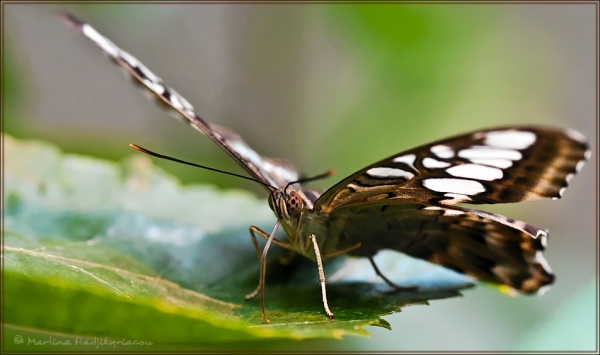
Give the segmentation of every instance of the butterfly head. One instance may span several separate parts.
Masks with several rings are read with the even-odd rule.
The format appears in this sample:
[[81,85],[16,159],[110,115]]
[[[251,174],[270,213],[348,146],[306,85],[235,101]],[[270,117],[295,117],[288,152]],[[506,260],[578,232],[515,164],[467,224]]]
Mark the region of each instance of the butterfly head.
[[269,205],[276,215],[279,220],[285,220],[291,217],[297,216],[305,209],[305,197],[303,197],[300,191],[287,189],[274,190],[269,197]]
[[301,189],[299,184],[302,183],[322,179],[328,177],[334,174],[334,170],[331,169],[326,172],[315,176],[301,179],[294,181],[288,182],[284,188],[272,190],[269,199],[269,205],[276,215],[279,220],[286,224],[290,224],[291,220],[298,219],[302,212],[312,210],[316,201],[320,194],[315,191],[308,189]]

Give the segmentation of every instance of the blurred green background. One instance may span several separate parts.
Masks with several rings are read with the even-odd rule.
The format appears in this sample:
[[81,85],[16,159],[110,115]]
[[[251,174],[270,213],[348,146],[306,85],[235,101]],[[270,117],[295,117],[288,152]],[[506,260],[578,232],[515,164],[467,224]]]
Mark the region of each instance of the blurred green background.
[[[235,4],[191,5],[4,5],[4,131],[16,137],[47,140],[68,151],[117,160],[136,153],[127,147],[130,142],[183,159],[239,173],[241,169],[209,140],[174,120],[150,103],[105,59],[100,50],[61,22],[54,14],[58,9],[73,12],[132,54],[189,100],[206,120],[232,128],[262,155],[287,158],[306,174],[317,174],[333,167],[339,172],[334,178],[314,184],[322,188],[385,156],[449,135],[497,125],[516,124],[543,124],[574,127],[596,142],[596,9],[594,5],[533,5],[385,4],[358,5],[292,4],[266,5]],[[372,339],[351,338],[341,341],[276,342],[229,345],[240,349],[419,350],[592,350],[597,348],[596,227],[596,150],[561,201],[543,201],[504,206],[483,207],[551,230],[547,259],[558,277],[555,285],[544,297],[508,297],[484,286],[465,292],[466,297],[434,302],[428,307],[412,307],[386,318],[394,330],[371,327]],[[187,183],[212,183],[224,188],[238,187],[265,194],[252,183],[167,162],[157,162]]]

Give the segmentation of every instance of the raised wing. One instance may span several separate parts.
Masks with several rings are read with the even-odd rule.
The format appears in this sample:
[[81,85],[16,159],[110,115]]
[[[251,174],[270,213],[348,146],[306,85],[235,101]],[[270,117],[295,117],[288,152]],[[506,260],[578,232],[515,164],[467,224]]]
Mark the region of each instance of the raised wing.
[[276,189],[285,187],[289,182],[298,180],[299,175],[291,165],[278,160],[262,157],[247,145],[237,134],[226,128],[209,123],[200,117],[190,103],[173,89],[168,86],[133,56],[119,48],[111,41],[100,34],[92,27],[68,13],[60,13],[61,17],[74,28],[101,48],[114,62],[125,70],[133,78],[135,83],[147,90],[156,101],[164,107],[175,111],[176,117],[183,118],[194,128],[210,138],[225,151],[253,177],[262,181]]
[[549,285],[556,279],[542,253],[546,246],[548,232],[523,222],[513,220],[502,216],[485,212],[453,206],[433,206],[407,202],[407,203],[356,205],[338,209],[331,214],[329,220],[329,238],[336,241],[339,248],[347,247],[361,243],[361,247],[349,253],[358,256],[372,256],[382,249],[396,250],[411,256],[432,262],[483,281],[507,286],[521,292],[530,294],[546,290],[544,286]]
[[458,203],[481,204],[505,203],[546,198],[560,199],[570,179],[579,171],[591,154],[585,138],[581,133],[571,130],[534,127],[502,127],[460,135],[418,147],[387,158],[369,166],[346,178],[325,192],[316,202],[315,209],[327,214],[338,208],[355,204],[373,203],[378,201],[395,202],[411,201],[424,204],[437,204],[450,205]]

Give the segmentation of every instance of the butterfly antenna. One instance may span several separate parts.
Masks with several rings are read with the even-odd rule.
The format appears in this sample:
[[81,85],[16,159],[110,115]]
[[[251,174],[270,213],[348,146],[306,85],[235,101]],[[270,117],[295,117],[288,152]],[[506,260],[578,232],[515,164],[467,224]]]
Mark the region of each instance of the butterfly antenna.
[[252,181],[256,182],[265,186],[272,189],[277,190],[273,186],[256,179],[246,176],[209,167],[203,165],[197,164],[182,160],[172,157],[160,154],[146,149],[132,143],[129,146],[143,153],[159,158],[176,162],[191,166],[197,167],[208,170],[220,173],[227,175],[233,176]]
[[288,189],[287,188],[293,184],[300,183],[304,183],[318,180],[326,178],[331,176],[335,174],[335,169],[329,169],[327,172],[314,176],[300,179],[295,181],[290,182],[285,186],[284,191]]

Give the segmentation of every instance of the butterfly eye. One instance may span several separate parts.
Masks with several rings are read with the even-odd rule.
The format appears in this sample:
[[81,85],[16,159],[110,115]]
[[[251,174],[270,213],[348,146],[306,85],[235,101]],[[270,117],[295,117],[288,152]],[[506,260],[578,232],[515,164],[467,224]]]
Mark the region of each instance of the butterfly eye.
[[303,208],[304,204],[302,199],[300,195],[295,191],[291,191],[287,197],[286,204],[287,202],[288,209],[290,213],[299,212]]

